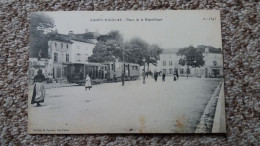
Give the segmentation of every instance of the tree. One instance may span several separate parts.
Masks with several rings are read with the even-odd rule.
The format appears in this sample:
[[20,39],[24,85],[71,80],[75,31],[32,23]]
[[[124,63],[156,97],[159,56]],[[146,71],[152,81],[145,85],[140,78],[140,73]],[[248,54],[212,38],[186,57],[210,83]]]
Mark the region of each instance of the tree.
[[120,59],[122,55],[123,45],[123,38],[119,31],[111,31],[106,35],[102,35],[97,38],[98,42],[94,48],[93,50],[93,54],[87,59],[91,62],[107,62],[111,61],[113,62],[117,60],[115,59]]
[[192,46],[190,46],[186,48],[179,49],[177,53],[178,56],[182,56],[181,57],[179,61],[179,64],[183,66],[187,65],[187,79],[189,74],[190,72],[190,67],[189,69],[190,65],[192,68],[200,67],[204,65],[205,63],[206,62],[202,59],[204,58],[201,50],[197,49]]
[[54,20],[50,17],[47,15],[43,13],[34,13],[31,15],[30,24],[30,57],[42,57],[47,58],[48,56],[48,38],[47,33],[51,31],[54,26]]
[[143,64],[142,58],[144,57],[147,58],[149,51],[148,52],[149,44],[140,38],[134,38],[132,39],[128,42],[126,43],[124,49],[125,47],[126,60],[131,63],[135,63],[141,65]]
[[112,31],[105,35],[102,35],[97,38],[98,42],[94,48],[93,51],[93,55],[89,57],[89,61],[94,62],[102,62],[111,61],[113,62],[117,60],[131,63],[135,63],[140,65],[144,65],[142,60],[144,56],[148,65],[151,63],[155,65],[156,65],[158,58],[159,60],[159,55],[162,51],[163,50],[156,45],[150,45],[146,42],[140,38],[133,38],[129,41],[124,43],[122,35],[117,31]]
[[162,49],[157,45],[153,44],[154,45],[149,46],[148,53],[146,56],[146,62],[148,66],[147,69],[148,72],[149,70],[149,65],[150,63],[156,66],[157,66],[157,62],[160,58],[160,56],[158,56],[162,53]]
[[98,42],[94,48],[93,50],[93,54],[87,59],[91,62],[98,62],[100,63],[108,61],[115,61],[115,56],[114,58],[111,52],[109,52],[108,47],[105,42]]

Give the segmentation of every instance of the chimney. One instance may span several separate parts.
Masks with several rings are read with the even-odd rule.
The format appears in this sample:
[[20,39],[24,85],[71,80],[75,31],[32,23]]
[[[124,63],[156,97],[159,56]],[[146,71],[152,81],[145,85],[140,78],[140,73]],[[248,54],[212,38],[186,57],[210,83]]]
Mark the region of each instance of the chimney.
[[68,36],[69,34],[69,36],[71,39],[74,33],[72,32],[74,31],[69,31]]
[[205,49],[205,53],[209,53],[209,48],[206,47]]

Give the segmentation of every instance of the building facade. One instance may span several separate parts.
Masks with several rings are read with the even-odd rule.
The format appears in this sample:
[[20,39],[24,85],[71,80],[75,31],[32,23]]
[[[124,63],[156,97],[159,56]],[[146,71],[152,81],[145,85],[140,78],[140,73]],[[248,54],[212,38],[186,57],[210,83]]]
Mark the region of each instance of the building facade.
[[71,53],[72,43],[71,41],[63,40],[59,39],[56,39],[48,41],[48,54],[50,59],[53,64],[52,75],[53,75],[52,78],[56,80],[61,80],[65,78],[66,78],[66,65],[63,64],[66,62],[70,62],[72,59]]
[[93,50],[95,46],[95,43],[91,42],[87,42],[81,41],[71,40],[72,42],[71,51],[70,55],[71,53],[71,62],[74,63],[87,63],[88,61],[88,57],[89,57],[93,54]]
[[205,62],[205,67],[204,65],[205,72],[205,76],[208,77],[223,77],[223,56],[221,52],[210,52],[208,48],[205,48],[204,58]]
[[195,68],[189,67],[188,71],[187,66],[183,66],[179,65],[179,61],[181,57],[177,55],[177,53],[178,49],[164,49],[160,55],[160,60],[158,60],[157,67],[156,71],[157,70],[161,72],[166,74],[167,76],[171,76],[175,73],[178,72],[179,76],[187,76],[187,73],[189,76],[206,77],[222,77],[223,75],[223,59],[221,50],[217,51],[210,51],[209,48],[205,48],[203,52],[204,59],[205,63],[205,65],[199,68]]
[[93,39],[83,39],[85,38],[81,36],[85,34],[76,34],[74,35],[71,31],[68,35],[64,35],[58,34],[52,39],[48,41],[48,55],[50,59],[53,64],[52,74],[52,78],[56,81],[61,81],[66,82],[67,80],[67,64],[70,63],[88,63],[88,57],[89,57],[93,54],[93,50],[95,46],[96,42],[96,40],[92,38]]

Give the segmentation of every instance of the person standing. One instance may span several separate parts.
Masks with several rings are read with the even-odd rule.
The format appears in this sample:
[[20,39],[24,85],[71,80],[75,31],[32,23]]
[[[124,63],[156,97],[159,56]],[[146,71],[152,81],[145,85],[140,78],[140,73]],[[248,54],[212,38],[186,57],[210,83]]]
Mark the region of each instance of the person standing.
[[164,72],[162,75],[162,81],[165,81],[165,76],[166,76]]
[[91,79],[88,74],[86,74],[86,78],[85,89],[87,90],[88,87],[89,89],[89,91],[91,87],[92,89],[91,80]]
[[122,82],[122,86],[124,86],[124,82],[125,76],[124,72],[122,72],[121,79]]
[[155,72],[154,77],[154,78],[157,83],[158,73]]
[[177,72],[175,72],[178,80],[179,77],[178,70],[175,71]]
[[173,81],[176,81],[177,80],[177,76],[175,72],[173,75]]
[[36,103],[38,105],[36,106],[41,106],[40,102],[41,103],[44,102],[45,96],[46,90],[45,92],[45,87],[43,82],[46,80],[44,74],[43,76],[42,71],[40,68],[37,72],[37,74],[34,78],[34,86],[32,98],[31,103],[32,104]]

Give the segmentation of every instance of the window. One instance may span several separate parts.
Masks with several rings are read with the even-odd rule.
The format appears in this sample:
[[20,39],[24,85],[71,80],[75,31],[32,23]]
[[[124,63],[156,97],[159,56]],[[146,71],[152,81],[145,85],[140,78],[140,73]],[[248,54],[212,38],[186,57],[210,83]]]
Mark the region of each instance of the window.
[[163,61],[163,66],[166,66],[166,61]]
[[66,47],[68,48],[69,46],[67,43]]
[[173,71],[174,70],[170,69],[169,70],[169,74],[173,74],[172,70]]
[[114,70],[114,64],[111,64],[111,70]]
[[60,77],[61,77],[61,68],[57,68],[57,78]]
[[55,47],[57,47],[57,43],[55,41]]
[[181,68],[180,70],[180,74],[184,74],[184,69]]
[[212,69],[212,75],[216,76],[215,77],[219,75],[220,73],[219,74],[219,69]]
[[213,61],[213,66],[217,66],[217,61]]
[[77,53],[76,57],[76,61],[79,62],[81,62],[81,54],[79,53]]
[[169,66],[172,66],[172,61],[169,61]]
[[61,43],[61,48],[63,48],[63,43]]
[[66,54],[66,62],[69,62],[69,54]]
[[166,69],[163,69],[163,73],[167,74],[166,73]]
[[55,52],[54,55],[54,62],[58,62],[58,53]]

